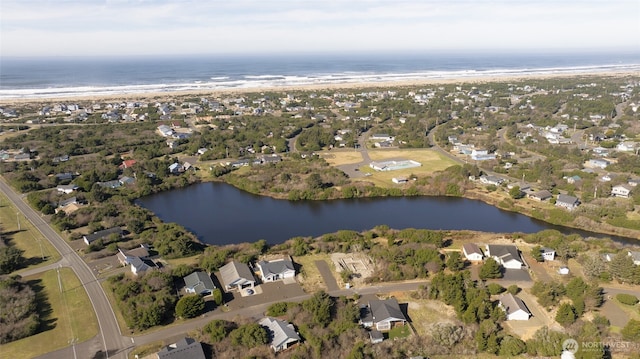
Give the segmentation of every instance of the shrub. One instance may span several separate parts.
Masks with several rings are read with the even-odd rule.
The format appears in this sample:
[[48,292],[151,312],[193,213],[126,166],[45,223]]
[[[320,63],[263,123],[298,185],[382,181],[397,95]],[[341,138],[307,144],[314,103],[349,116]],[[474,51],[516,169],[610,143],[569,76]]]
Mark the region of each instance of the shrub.
[[176,305],[175,311],[177,316],[184,318],[192,318],[197,316],[203,312],[205,308],[205,301],[201,296],[197,295],[191,295],[180,298]]
[[633,295],[622,293],[616,295],[616,298],[620,303],[628,305],[634,305],[638,303],[639,301],[637,297]]
[[505,290],[505,288],[500,285],[496,283],[491,283],[487,285],[487,289],[488,289],[490,294],[492,295],[496,295],[504,292]]

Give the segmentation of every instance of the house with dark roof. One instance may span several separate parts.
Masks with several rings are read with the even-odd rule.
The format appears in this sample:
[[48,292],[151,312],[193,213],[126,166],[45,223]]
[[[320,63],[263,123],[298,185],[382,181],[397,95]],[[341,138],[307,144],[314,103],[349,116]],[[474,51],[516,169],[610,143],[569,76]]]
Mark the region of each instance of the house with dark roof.
[[83,241],[88,245],[97,240],[106,238],[111,235],[114,234],[119,235],[117,236],[122,237],[123,233],[123,230],[119,227],[115,227],[111,228],[95,232],[91,234],[84,235],[83,237]]
[[387,331],[398,325],[405,325],[407,321],[395,297],[384,300],[370,300],[367,305],[361,308],[361,315],[360,324],[368,328],[374,328],[379,331]]
[[132,273],[136,276],[149,270],[158,269],[158,265],[152,260],[148,258],[132,257],[130,260],[130,268]]
[[517,247],[513,245],[497,245],[487,244],[485,253],[488,257],[492,257],[497,262],[505,268],[512,269],[521,269],[524,263],[520,255]]
[[145,244],[141,244],[140,247],[125,251],[119,248],[118,247],[118,252],[116,256],[121,265],[124,266],[131,264],[132,257],[147,258],[149,257],[149,246]]
[[510,293],[508,293],[499,298],[499,305],[505,312],[508,320],[528,320],[532,315],[525,303],[519,298]]
[[205,296],[211,295],[216,287],[213,282],[211,277],[205,272],[198,271],[190,274],[183,278],[185,285],[185,289],[187,293],[194,293]]
[[295,278],[295,269],[292,261],[289,257],[284,259],[275,260],[269,261],[260,261],[256,264],[260,272],[261,278],[263,282],[271,282],[288,278]]
[[286,349],[301,340],[293,325],[285,321],[274,318],[266,317],[258,322],[267,329],[270,334],[270,346],[276,353]]
[[556,200],[555,206],[564,208],[570,211],[578,207],[580,203],[579,199],[576,197],[568,195],[563,194],[559,194]]
[[482,261],[484,257],[484,255],[480,248],[474,243],[464,243],[463,246],[463,253],[466,259],[470,261]]
[[181,339],[175,343],[162,348],[157,354],[157,359],[206,359],[201,343],[191,338],[186,337]]
[[232,261],[220,268],[220,277],[224,286],[226,291],[235,290],[235,289],[240,290],[247,288],[254,288],[256,281],[250,269],[247,264],[241,263],[236,261]]

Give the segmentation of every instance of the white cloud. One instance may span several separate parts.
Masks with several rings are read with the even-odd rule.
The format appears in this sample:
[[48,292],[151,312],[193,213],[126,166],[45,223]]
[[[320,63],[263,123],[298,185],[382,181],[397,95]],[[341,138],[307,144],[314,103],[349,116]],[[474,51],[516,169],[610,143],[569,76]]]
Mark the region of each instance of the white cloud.
[[85,1],[3,0],[0,6],[2,55],[112,54],[116,51],[121,54],[198,53],[278,51],[324,51],[406,49],[471,49],[494,48],[507,49],[627,47],[640,51],[640,23],[639,18],[640,2],[619,0],[603,2],[599,1],[403,1],[291,0],[269,1],[247,0],[215,1],[175,0],[134,1],[129,0]]

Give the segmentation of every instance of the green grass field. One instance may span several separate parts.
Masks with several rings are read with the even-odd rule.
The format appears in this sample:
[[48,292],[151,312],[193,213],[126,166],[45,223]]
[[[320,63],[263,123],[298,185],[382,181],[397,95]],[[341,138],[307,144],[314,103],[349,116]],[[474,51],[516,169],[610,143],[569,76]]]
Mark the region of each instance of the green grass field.
[[2,345],[0,349],[3,358],[31,358],[66,347],[75,338],[77,343],[83,342],[97,335],[98,331],[97,320],[88,297],[79,280],[70,268],[63,268],[58,271],[53,269],[24,279],[35,286],[36,293],[41,299],[39,306],[43,329],[40,333],[17,341]]
[[405,186],[401,184],[396,184],[392,182],[392,178],[397,177],[403,177],[407,178],[412,175],[419,176],[429,176],[435,172],[440,171],[457,164],[457,163],[442,155],[435,151],[428,149],[408,149],[404,150],[369,150],[369,156],[374,161],[396,160],[400,159],[413,160],[421,163],[422,166],[412,168],[381,172],[373,170],[368,166],[364,166],[360,168],[360,172],[370,174],[363,180],[374,183],[378,187],[388,187]]
[[[60,259],[60,255],[50,243],[42,235],[21,213],[17,215],[18,211],[7,199],[4,195],[0,195],[0,218],[1,228],[0,230],[3,234],[3,238],[8,244],[24,251],[23,256],[27,261],[27,268],[31,268],[45,265],[56,262]],[[18,231],[18,220],[20,224],[20,231]]]

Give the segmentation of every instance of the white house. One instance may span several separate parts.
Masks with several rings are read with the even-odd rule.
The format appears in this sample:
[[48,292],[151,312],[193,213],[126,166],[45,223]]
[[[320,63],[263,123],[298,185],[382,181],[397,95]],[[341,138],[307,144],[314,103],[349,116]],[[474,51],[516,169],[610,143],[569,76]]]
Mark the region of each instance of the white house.
[[510,293],[501,296],[499,300],[499,305],[505,312],[508,320],[529,320],[532,315],[525,303],[519,298],[515,296]]
[[550,248],[544,247],[542,248],[541,249],[541,254],[544,261],[551,261],[555,260],[555,256],[556,254],[555,250],[554,250]]
[[260,272],[262,281],[265,282],[271,282],[283,279],[295,277],[295,269],[292,260],[289,258],[285,259],[282,259],[270,261],[260,261],[256,264]]
[[485,253],[487,257],[491,257],[497,262],[507,269],[521,269],[524,264],[523,260],[521,258],[517,247],[513,245],[495,245],[487,244]]
[[466,259],[470,261],[482,261],[484,257],[483,253],[479,247],[474,243],[464,243],[463,246],[463,253]]
[[587,161],[585,165],[587,167],[595,168],[599,168],[603,169],[607,167],[610,163],[609,161],[602,159],[591,159]]
[[629,198],[633,187],[627,184],[621,184],[613,187],[612,188],[611,195],[616,197]]
[[617,144],[616,149],[618,151],[628,152],[632,152],[635,151],[636,147],[636,142],[626,141],[625,142],[621,142]]
[[235,261],[231,261],[220,268],[220,277],[225,288],[228,291],[236,289],[241,290],[247,288],[252,288],[255,286],[256,282],[250,269],[246,264]]
[[633,260],[634,265],[639,265],[640,267],[640,251],[628,251],[628,256],[630,256]]
[[58,185],[57,187],[57,191],[62,193],[69,194],[73,192],[79,188],[77,185],[73,184],[69,184],[65,185]]

